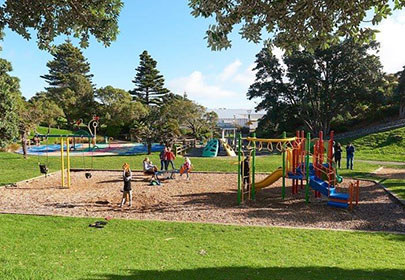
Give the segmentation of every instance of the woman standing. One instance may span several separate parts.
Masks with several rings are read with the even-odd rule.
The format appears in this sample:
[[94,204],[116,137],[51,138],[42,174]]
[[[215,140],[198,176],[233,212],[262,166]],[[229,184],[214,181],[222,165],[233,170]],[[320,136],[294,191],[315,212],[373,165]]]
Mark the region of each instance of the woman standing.
[[334,159],[338,168],[341,168],[341,160],[342,152],[342,148],[340,143],[336,143],[335,147],[334,148]]

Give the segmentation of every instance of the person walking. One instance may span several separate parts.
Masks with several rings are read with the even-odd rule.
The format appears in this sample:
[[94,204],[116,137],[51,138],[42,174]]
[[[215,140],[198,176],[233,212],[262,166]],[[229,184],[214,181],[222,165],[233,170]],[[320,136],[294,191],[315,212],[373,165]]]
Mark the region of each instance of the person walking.
[[350,166],[351,171],[353,169],[353,165],[355,149],[351,142],[346,146],[346,150],[347,166],[347,168],[348,170]]
[[341,168],[341,160],[342,152],[342,148],[340,143],[336,143],[335,147],[334,148],[334,159],[336,164],[338,168]]

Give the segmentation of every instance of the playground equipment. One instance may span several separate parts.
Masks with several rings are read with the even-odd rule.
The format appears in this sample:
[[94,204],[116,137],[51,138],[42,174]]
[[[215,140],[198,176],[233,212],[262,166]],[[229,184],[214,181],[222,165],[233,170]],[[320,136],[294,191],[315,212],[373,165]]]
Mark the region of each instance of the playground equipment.
[[[282,198],[285,199],[286,179],[292,179],[292,194],[297,194],[300,188],[304,190],[304,181],[306,181],[305,188],[305,194],[306,202],[309,203],[309,192],[311,187],[317,198],[323,195],[327,197],[329,206],[344,208],[353,207],[353,201],[358,205],[359,187],[359,183],[351,184],[348,193],[337,192],[337,185],[342,182],[343,178],[338,175],[333,160],[333,142],[334,134],[332,130],[327,147],[327,155],[325,159],[325,145],[322,132],[319,133],[319,138],[315,140],[313,147],[313,152],[311,155],[311,137],[309,133],[305,136],[304,131],[297,131],[296,136],[291,138],[286,138],[286,134],[284,131],[282,139],[264,139],[256,138],[255,135],[243,139],[239,134],[238,143],[238,203],[243,202],[246,197],[254,200],[256,191],[271,185],[282,177]],[[265,143],[267,150],[271,152],[276,150],[282,153],[282,166],[273,172],[264,179],[258,182],[255,181],[255,172],[256,150],[262,150]],[[248,141],[247,149],[250,157],[250,165],[252,166],[250,174],[243,174],[243,161],[242,157],[246,157],[242,150],[242,140]],[[242,179],[249,175],[249,181],[247,186],[241,184]],[[310,161],[310,156],[312,156],[312,164]]]
[[188,150],[191,148],[195,148],[196,146],[196,139],[192,138],[193,139],[184,139],[176,141],[175,142],[173,145],[175,155],[182,155],[186,154],[187,150]]
[[[36,133],[34,137],[44,138],[47,142],[49,138],[60,138],[60,147],[61,169],[61,186],[64,187],[70,188],[71,184],[70,171],[70,145],[71,139],[73,144],[73,149],[75,146],[75,138],[87,138],[89,142],[89,149],[91,149],[91,143],[93,143],[93,149],[95,148],[96,140],[95,142],[96,133],[96,129],[98,126],[99,117],[94,116],[90,122],[88,126],[89,132],[82,130],[77,131],[73,134],[49,134],[49,128],[47,134],[40,134]],[[46,164],[42,164],[38,162],[41,173],[46,175],[48,173],[49,169]],[[65,179],[65,169],[64,148],[66,144],[66,182]],[[86,172],[84,176],[88,179],[92,177],[91,172]],[[48,149],[47,151],[47,165],[48,163]],[[91,164],[93,167],[93,158]]]
[[[237,128],[223,128],[222,131],[222,137],[220,140],[221,144],[222,144],[228,156],[235,156],[236,158],[236,153],[233,148],[234,147],[236,147],[236,134]],[[228,133],[228,136],[226,132],[231,132],[231,134]],[[228,140],[230,140],[231,144],[230,145]]]
[[205,157],[215,157],[218,155],[219,147],[219,143],[218,139],[211,139],[207,144],[204,149],[202,153],[202,156]]

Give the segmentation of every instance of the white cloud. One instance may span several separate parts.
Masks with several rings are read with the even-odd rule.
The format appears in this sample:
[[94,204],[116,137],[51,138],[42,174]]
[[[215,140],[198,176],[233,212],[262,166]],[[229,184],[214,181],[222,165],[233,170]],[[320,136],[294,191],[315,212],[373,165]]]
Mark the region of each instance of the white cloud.
[[180,94],[186,92],[189,98],[206,107],[211,108],[255,108],[255,102],[247,100],[246,93],[248,88],[255,77],[255,73],[253,71],[254,66],[253,64],[245,69],[241,68],[242,62],[236,59],[234,62],[226,66],[220,73],[215,75],[215,73],[204,74],[200,71],[193,71],[190,75],[176,78],[168,81],[168,88],[173,92]]
[[400,71],[405,64],[405,54],[404,50],[405,40],[405,14],[402,10],[400,13],[392,16],[382,21],[377,28],[380,32],[377,35],[377,39],[381,45],[379,55],[385,71],[389,73]]
[[227,90],[218,85],[211,85],[207,83],[205,78],[200,71],[193,71],[189,76],[177,78],[173,80],[168,83],[169,87],[175,92],[186,92],[189,97],[198,100],[198,99],[231,97],[235,95],[234,91]]
[[219,76],[219,77],[221,81],[225,81],[227,80],[235,74],[239,69],[242,64],[240,60],[238,59],[232,63],[225,67],[225,68]]
[[275,47],[272,51],[272,53],[276,56],[279,61],[282,61],[282,58],[284,54],[284,50],[280,49],[282,48]]
[[248,88],[255,80],[256,71],[253,70],[255,66],[255,64],[251,64],[242,72],[236,75],[232,80],[237,83],[244,87]]

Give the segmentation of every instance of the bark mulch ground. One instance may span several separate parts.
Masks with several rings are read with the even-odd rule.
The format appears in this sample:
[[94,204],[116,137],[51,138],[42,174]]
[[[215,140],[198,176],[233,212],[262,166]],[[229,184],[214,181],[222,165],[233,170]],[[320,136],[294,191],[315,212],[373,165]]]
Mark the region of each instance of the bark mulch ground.
[[[149,186],[148,178],[141,173],[134,172],[132,187],[134,200],[132,207],[119,208],[122,185],[121,172],[92,172],[93,177],[87,181],[83,172],[72,172],[72,186],[69,190],[60,188],[60,172],[46,178],[40,178],[27,182],[18,183],[16,187],[0,188],[0,212],[9,213],[39,214],[90,217],[105,217],[110,216],[114,218],[225,223],[247,225],[268,225],[333,229],[345,229],[405,232],[405,208],[390,199],[381,187],[371,182],[360,181],[360,204],[351,211],[333,208],[326,205],[326,199],[316,199],[311,195],[310,203],[306,205],[304,189],[297,195],[291,195],[291,188],[287,188],[285,201],[281,199],[281,179],[270,187],[258,192],[255,200],[238,207],[236,196],[237,174],[209,174],[193,173],[190,182],[183,177],[164,181],[162,186]],[[341,185],[342,191],[348,187],[350,180],[346,179]],[[258,175],[258,180],[265,175]]]

